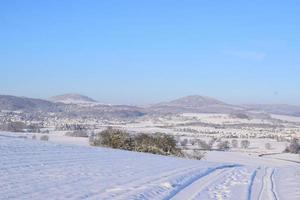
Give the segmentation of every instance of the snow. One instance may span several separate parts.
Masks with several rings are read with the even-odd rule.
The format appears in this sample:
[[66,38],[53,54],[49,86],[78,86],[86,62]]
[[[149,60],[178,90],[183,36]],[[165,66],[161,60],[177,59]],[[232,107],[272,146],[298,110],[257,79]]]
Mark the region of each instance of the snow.
[[24,200],[57,199],[61,200],[70,199],[95,199],[99,200],[114,199],[118,200],[137,199],[165,200],[174,199],[239,199],[286,199],[295,200],[300,198],[300,168],[298,163],[270,159],[251,155],[246,156],[240,152],[210,152],[205,161],[198,161],[140,153],[70,144],[65,144],[20,138],[14,135],[3,133],[0,136],[0,200]]

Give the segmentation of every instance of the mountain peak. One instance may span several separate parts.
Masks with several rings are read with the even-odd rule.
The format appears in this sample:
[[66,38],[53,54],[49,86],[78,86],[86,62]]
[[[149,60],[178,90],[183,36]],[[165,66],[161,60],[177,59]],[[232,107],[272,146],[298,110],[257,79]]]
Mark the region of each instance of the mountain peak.
[[55,102],[65,103],[70,104],[75,103],[73,104],[80,103],[96,103],[97,101],[87,96],[75,93],[69,93],[65,94],[52,97],[48,100]]
[[195,107],[200,107],[212,105],[225,105],[227,104],[223,102],[213,98],[204,96],[196,95],[191,95],[189,96],[183,97],[172,101],[168,103],[174,106],[178,106]]

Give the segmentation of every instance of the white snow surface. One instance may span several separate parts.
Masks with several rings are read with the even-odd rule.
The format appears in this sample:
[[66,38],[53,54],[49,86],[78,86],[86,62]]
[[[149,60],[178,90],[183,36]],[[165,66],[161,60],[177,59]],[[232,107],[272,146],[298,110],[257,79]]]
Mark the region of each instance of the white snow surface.
[[[296,200],[300,199],[300,164],[293,163],[273,165],[255,160],[250,164],[231,164],[203,161],[198,161],[140,153],[109,149],[66,144],[60,144],[35,140],[19,138],[15,136],[6,134],[0,134],[0,200],[40,200],[55,199],[60,200],[71,199],[79,200],[83,199],[104,200],[108,199],[125,200],[136,199],[163,200],[176,199],[180,200],[197,199],[232,199],[236,200],[263,199],[279,199]],[[227,154],[228,162],[232,154]],[[212,160],[217,157],[210,155]]]

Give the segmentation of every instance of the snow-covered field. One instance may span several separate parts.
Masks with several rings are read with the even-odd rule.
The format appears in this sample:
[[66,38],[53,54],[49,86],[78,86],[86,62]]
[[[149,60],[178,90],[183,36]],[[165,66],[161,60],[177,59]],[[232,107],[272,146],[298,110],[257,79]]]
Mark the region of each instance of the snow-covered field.
[[268,158],[261,158],[234,152],[212,152],[207,155],[206,161],[197,161],[139,153],[69,144],[59,144],[55,142],[48,142],[19,138],[11,134],[0,133],[0,199],[6,200],[11,199],[17,200],[64,199],[95,199],[99,200],[112,199],[165,199],[178,199],[182,200],[191,199],[235,199],[239,200],[246,199],[300,199],[300,165],[296,163]]

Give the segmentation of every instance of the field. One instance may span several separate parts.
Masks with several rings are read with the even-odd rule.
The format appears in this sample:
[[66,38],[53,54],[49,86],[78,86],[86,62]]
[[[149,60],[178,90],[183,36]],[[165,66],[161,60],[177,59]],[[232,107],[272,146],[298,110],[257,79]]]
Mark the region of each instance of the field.
[[14,199],[105,199],[209,199],[299,199],[300,172],[299,163],[251,156],[236,152],[212,152],[207,155],[206,161],[197,161],[139,153],[69,144],[61,144],[36,140],[20,138],[16,135],[2,132],[0,138],[0,152],[1,156],[0,169],[0,198],[5,200]]

